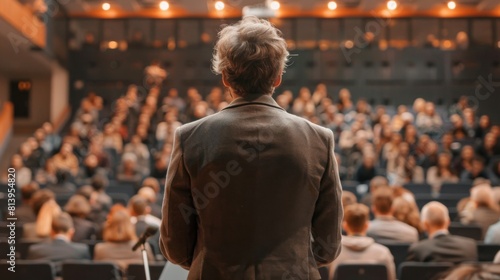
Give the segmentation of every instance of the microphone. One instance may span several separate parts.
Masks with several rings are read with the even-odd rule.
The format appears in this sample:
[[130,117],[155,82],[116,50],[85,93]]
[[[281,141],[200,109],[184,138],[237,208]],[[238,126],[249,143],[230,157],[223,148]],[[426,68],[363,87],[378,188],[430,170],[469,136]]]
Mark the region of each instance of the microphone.
[[146,242],[147,238],[148,238],[153,235],[158,231],[158,227],[152,226],[148,226],[134,246],[132,248],[133,251],[137,250],[140,246]]

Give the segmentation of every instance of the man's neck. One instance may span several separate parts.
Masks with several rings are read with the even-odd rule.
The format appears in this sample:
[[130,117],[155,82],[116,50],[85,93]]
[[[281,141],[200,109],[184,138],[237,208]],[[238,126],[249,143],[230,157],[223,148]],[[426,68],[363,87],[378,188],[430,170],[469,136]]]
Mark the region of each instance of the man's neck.
[[346,232],[347,236],[363,237],[366,236],[366,232]]
[[375,214],[375,218],[388,219],[392,219],[395,218],[391,215],[393,214],[377,214],[379,213]]
[[428,230],[428,233],[429,239],[432,239],[436,237],[437,236],[445,234],[449,234],[448,230],[446,228],[442,228],[440,229],[436,229]]
[[54,235],[53,239],[56,240],[56,239],[63,240],[67,242],[71,242],[70,241],[67,235],[63,234],[57,234],[55,235]]

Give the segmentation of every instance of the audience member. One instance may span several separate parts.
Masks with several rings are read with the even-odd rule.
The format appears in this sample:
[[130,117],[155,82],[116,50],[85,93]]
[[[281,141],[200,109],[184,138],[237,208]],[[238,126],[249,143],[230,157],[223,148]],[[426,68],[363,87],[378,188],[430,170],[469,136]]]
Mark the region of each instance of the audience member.
[[377,243],[392,242],[413,243],[419,240],[418,231],[413,227],[395,219],[393,215],[394,211],[393,204],[393,191],[388,187],[381,187],[373,193],[372,202],[372,211],[375,217],[375,219],[371,221],[367,231],[367,236],[372,237]]
[[439,279],[446,280],[500,280],[500,268],[498,265],[486,264],[461,264],[463,265],[456,266],[443,277]]
[[427,172],[427,181],[432,187],[434,192],[439,192],[440,188],[443,183],[457,183],[459,180],[457,176],[454,173],[450,166],[451,165],[452,155],[446,152],[441,152],[438,156],[437,164],[429,168]]
[[70,180],[71,175],[68,170],[62,169],[61,169],[56,172],[56,178],[57,182],[55,183],[48,183],[46,189],[50,190],[56,194],[56,196],[61,195],[69,195],[73,194],[76,190],[76,187]]
[[369,208],[362,204],[353,204],[346,207],[344,214],[343,228],[348,235],[342,237],[342,248],[338,258],[328,266],[329,272],[329,279],[334,279],[336,267],[340,264],[347,263],[358,263],[381,264],[385,265],[387,268],[388,279],[392,280],[396,279],[395,266],[393,257],[388,248],[382,245],[375,243],[374,239],[366,236],[367,231],[369,224]]
[[155,217],[160,218],[161,218],[162,210],[161,212],[161,207],[157,202],[157,195],[153,189],[149,187],[141,187],[138,192],[137,195],[143,198],[148,202],[148,206],[150,207],[150,214]]
[[423,231],[420,221],[420,216],[418,208],[415,203],[414,198],[410,195],[408,199],[406,195],[402,195],[404,196],[396,197],[393,201],[393,215],[397,220],[416,228],[420,235]]
[[56,171],[61,170],[66,170],[70,172],[73,176],[76,176],[78,172],[78,167],[79,165],[77,157],[73,154],[73,147],[72,145],[68,143],[63,143],[60,150],[57,154],[52,157],[52,163],[53,163],[56,170]]
[[[32,170],[24,165],[23,160],[23,158],[18,154],[16,154],[12,156],[11,161],[9,168],[14,168],[15,170],[15,176],[16,184],[19,188],[20,187],[24,186],[28,184],[32,181]],[[3,180],[6,182],[8,181],[7,175],[4,175],[7,177]]]
[[64,210],[71,216],[75,230],[71,240],[74,242],[78,242],[86,240],[95,240],[97,235],[96,226],[91,222],[86,219],[91,212],[91,208],[90,204],[87,199],[83,196],[78,194],[74,194],[69,200],[65,206]]
[[465,210],[461,212],[461,222],[464,224],[475,224],[481,227],[483,233],[482,236],[484,238],[489,227],[497,222],[500,218],[500,208],[493,198],[493,193],[490,185],[485,184],[481,184],[472,188],[471,193],[470,201],[465,208]]
[[30,246],[29,249],[27,259],[32,260],[48,260],[55,263],[57,274],[61,273],[61,262],[69,260],[90,260],[90,253],[87,245],[70,242],[74,233],[74,227],[70,216],[66,213],[61,213],[53,218],[51,225],[51,234],[52,242],[41,242]]
[[421,216],[423,227],[429,238],[414,244],[410,247],[407,261],[430,262],[451,262],[456,264],[467,261],[473,262],[478,260],[478,255],[476,243],[473,239],[449,234],[448,227],[450,223],[448,209],[441,203],[434,201],[427,204],[423,207]]
[[[140,263],[142,259],[142,255],[140,250],[132,251],[131,249],[137,240],[137,236],[127,210],[122,205],[114,205],[111,210],[104,226],[103,233],[104,242],[96,244],[94,251],[94,260],[101,261],[110,261],[115,263],[120,267],[123,272],[127,270],[128,265],[135,262]],[[149,262],[150,261],[154,260],[150,247],[146,244]]]
[[33,196],[39,189],[39,184],[33,181],[25,185],[21,189],[21,204],[16,206],[15,215],[18,221],[24,223],[34,223],[36,220],[36,216],[34,211],[31,205],[32,204]]

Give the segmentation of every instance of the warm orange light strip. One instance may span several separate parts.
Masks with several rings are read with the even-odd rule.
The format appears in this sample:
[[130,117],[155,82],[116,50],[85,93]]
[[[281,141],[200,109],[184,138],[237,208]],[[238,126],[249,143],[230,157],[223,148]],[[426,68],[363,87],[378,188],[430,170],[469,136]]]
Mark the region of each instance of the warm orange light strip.
[[[384,6],[375,10],[367,11],[356,8],[351,8],[339,7],[332,11],[327,8],[326,3],[324,8],[306,11],[297,8],[287,7],[282,5],[277,14],[277,18],[298,17],[335,18],[356,17],[434,17],[442,17],[446,18],[461,17],[500,17],[500,7],[492,10],[480,11],[472,7],[457,6],[457,8],[453,10],[448,9],[445,3],[431,10],[421,11],[403,6],[399,6],[396,10],[390,11]],[[189,17],[206,18],[234,18],[242,16],[241,10],[226,5],[225,9],[221,11],[217,11],[213,8],[207,13],[191,13],[181,8],[171,5],[169,10],[163,11],[157,8],[146,9],[132,12],[120,10],[113,7],[108,11],[104,11],[99,8],[90,12],[78,13],[70,13],[69,17],[102,18],[185,18]]]

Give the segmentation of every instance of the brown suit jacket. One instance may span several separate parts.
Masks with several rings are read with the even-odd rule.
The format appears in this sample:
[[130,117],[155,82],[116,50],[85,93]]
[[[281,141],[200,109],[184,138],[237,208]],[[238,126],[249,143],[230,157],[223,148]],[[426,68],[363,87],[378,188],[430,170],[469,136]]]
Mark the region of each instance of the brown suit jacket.
[[167,175],[160,243],[161,251],[168,260],[190,270],[188,279],[320,279],[317,267],[332,262],[340,252],[342,211],[341,198],[341,188],[334,151],[334,137],[331,131],[288,113],[278,106],[271,96],[264,95],[237,99],[219,113],[185,125],[176,130],[171,160]]

